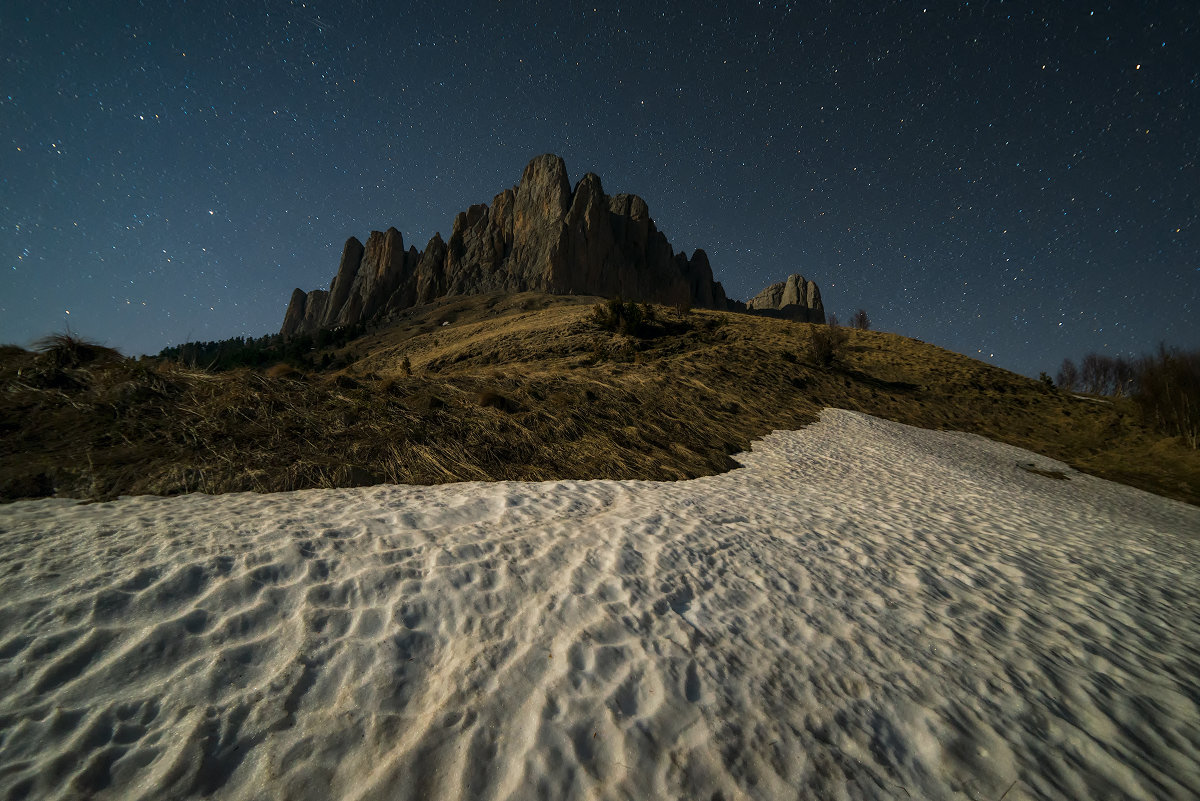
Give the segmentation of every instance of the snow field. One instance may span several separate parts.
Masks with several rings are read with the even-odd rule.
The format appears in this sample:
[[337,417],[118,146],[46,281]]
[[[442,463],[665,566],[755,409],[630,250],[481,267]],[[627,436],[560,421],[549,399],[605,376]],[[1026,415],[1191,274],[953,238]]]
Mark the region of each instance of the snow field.
[[690,482],[567,482],[392,486],[279,494],[129,498],[100,505],[47,499],[0,506],[0,793],[7,798],[533,798],[880,798],[965,799],[1196,798],[1200,792],[1200,509],[1077,473],[1044,457],[969,435],[926,431],[840,410],[827,410],[818,424],[799,432],[776,432],[737,458],[746,468]]

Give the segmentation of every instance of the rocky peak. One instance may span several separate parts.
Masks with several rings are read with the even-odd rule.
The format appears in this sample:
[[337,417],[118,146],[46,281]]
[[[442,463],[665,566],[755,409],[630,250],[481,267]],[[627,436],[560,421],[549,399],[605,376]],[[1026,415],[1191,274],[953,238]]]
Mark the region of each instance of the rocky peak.
[[330,287],[330,306],[334,309],[339,309],[345,304],[358,273],[364,251],[364,246],[358,239],[352,236],[346,241],[337,272]]
[[533,283],[531,287],[545,291],[567,291],[564,219],[569,209],[572,195],[565,164],[560,157],[548,154],[533,159],[525,168],[515,194],[512,219],[513,243],[511,257],[519,272]]
[[767,313],[776,316],[807,322],[825,323],[825,317],[822,300],[817,285],[798,274],[792,274],[785,281],[772,284],[746,303],[747,311]]
[[[534,291],[609,296],[673,305],[687,303],[699,307],[744,310],[742,303],[728,300],[720,283],[714,281],[707,253],[697,248],[690,257],[674,252],[669,240],[656,228],[644,199],[630,194],[606,195],[599,176],[588,172],[572,190],[564,161],[551,153],[530,160],[517,185],[494,196],[491,205],[475,204],[455,217],[448,242],[435,234],[423,251],[405,250],[402,235],[394,228],[372,232],[365,246],[352,236],[347,242],[329,291],[293,292],[281,331],[286,336],[375,319],[445,296],[497,291]],[[753,310],[801,319],[825,319],[816,286],[797,275],[760,293],[750,304]]]

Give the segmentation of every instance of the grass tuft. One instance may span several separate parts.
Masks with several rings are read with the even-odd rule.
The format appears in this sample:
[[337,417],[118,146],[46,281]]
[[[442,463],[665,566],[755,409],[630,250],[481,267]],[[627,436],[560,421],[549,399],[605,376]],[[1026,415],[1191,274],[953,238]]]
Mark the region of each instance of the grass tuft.
[[51,365],[60,368],[74,368],[102,361],[119,361],[125,359],[117,350],[77,336],[69,332],[50,334],[34,343],[34,349],[50,360]]

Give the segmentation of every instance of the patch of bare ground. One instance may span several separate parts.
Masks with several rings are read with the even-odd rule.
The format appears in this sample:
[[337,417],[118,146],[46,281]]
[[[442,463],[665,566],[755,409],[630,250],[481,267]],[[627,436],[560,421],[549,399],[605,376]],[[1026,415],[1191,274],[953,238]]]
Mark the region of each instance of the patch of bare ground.
[[812,325],[738,314],[652,307],[637,336],[610,332],[592,314],[597,299],[520,294],[454,298],[409,311],[336,352],[350,363],[336,372],[304,373],[291,369],[211,373],[166,362],[98,356],[81,364],[5,346],[0,354],[0,498],[55,496],[101,499],[125,494],[286,490],[393,482],[426,484],[468,480],[685,479],[735,468],[730,456],[773,429],[798,429],[816,420],[822,407],[846,408],[925,428],[972,432],[1050,456],[1087,472],[1191,503],[1200,503],[1200,453],[1147,428],[1132,403],[1091,403],[1029,379],[916,340],[880,332],[851,330],[828,366],[813,354]]

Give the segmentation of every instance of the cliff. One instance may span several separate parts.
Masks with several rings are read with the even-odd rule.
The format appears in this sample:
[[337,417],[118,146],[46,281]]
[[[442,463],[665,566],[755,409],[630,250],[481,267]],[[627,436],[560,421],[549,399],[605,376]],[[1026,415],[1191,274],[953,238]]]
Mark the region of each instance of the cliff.
[[[491,204],[476,204],[455,217],[448,241],[436,233],[423,250],[405,249],[402,236],[396,229],[372,232],[365,245],[353,237],[348,240],[330,290],[294,291],[280,333],[287,336],[371,320],[446,296],[498,291],[617,296],[652,303],[745,311],[748,307],[727,298],[721,284],[714,280],[706,252],[675,253],[669,241],[656,227],[644,199],[630,194],[605,195],[599,176],[588,172],[572,190],[563,159],[548,153],[530,161],[516,186],[495,196]],[[814,283],[806,282],[811,291],[798,296],[791,312],[778,306],[770,309],[798,319],[825,319]],[[817,308],[802,305],[815,295]],[[769,309],[766,300],[753,310]]]
[[806,322],[825,323],[825,316],[820,291],[816,284],[797,274],[792,274],[785,281],[772,284],[746,303],[746,310],[749,312],[781,317]]

